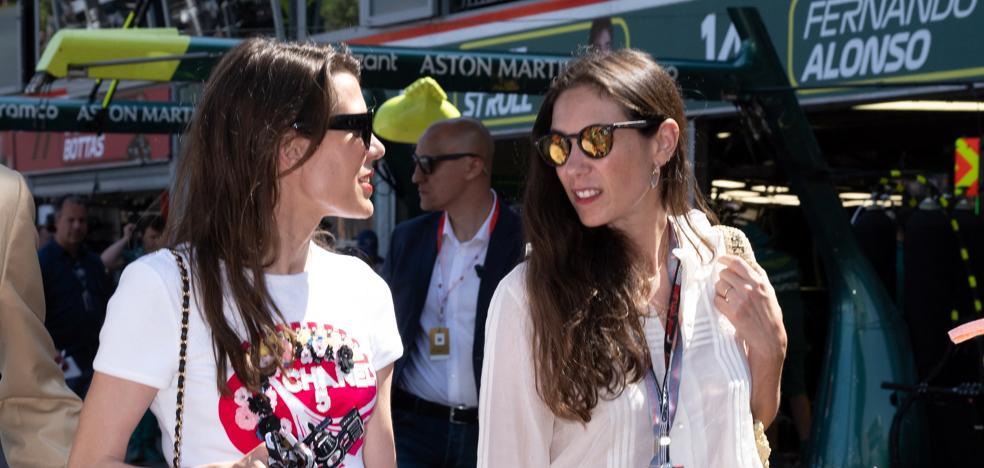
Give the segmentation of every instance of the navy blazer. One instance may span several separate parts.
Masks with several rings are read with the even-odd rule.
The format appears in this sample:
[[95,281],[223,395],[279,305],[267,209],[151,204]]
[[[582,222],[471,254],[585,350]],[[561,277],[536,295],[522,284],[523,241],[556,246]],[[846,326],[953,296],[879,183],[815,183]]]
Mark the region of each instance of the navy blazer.
[[[99,255],[85,248],[79,248],[78,261],[84,271],[85,285],[77,278],[74,270],[75,260],[53,239],[37,252],[41,271],[46,313],[44,323],[57,349],[66,351],[66,354],[73,357],[84,373],[91,372],[93,363],[98,347],[100,330],[104,322],[108,301],[113,292],[113,286],[106,272]],[[83,299],[85,291],[89,293],[93,301],[94,310],[90,313],[86,308]]]
[[[382,274],[392,292],[397,322],[404,349],[403,356],[394,364],[393,383],[397,382],[414,349],[416,334],[420,332],[420,319],[425,303],[437,252],[438,224],[443,212],[436,212],[423,215],[401,223],[394,230]],[[480,381],[484,351],[486,317],[491,298],[498,284],[522,259],[524,251],[520,217],[506,202],[500,200],[500,212],[491,236],[480,280],[476,313],[473,352],[473,366],[475,375],[476,389],[480,388]]]

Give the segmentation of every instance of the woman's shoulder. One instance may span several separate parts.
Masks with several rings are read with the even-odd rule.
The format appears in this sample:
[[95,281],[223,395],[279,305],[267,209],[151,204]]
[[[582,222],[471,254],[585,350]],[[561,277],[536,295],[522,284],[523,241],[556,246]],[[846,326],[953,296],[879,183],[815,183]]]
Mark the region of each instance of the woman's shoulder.
[[[525,350],[531,340],[533,327],[527,292],[527,262],[522,262],[503,278],[496,289],[489,307],[486,328],[486,342],[490,349],[486,353],[504,354],[511,355],[518,350]],[[528,356],[528,353],[520,353],[520,357]]]
[[490,306],[489,315],[504,316],[511,319],[528,316],[527,271],[527,261],[519,264],[500,281],[496,289]]
[[[124,270],[124,275],[149,279],[155,276],[164,280],[168,280],[172,279],[176,281],[180,279],[180,272],[173,251],[169,249],[158,249],[160,250],[141,256],[129,264]],[[186,254],[181,256],[187,267],[188,260]]]
[[171,311],[177,318],[182,287],[181,273],[175,258],[170,250],[161,250],[144,255],[127,265],[123,272],[114,294],[110,300],[107,311],[107,323],[125,317],[124,322],[130,324],[132,320],[145,320],[149,317],[156,316],[163,310]]
[[497,291],[501,290],[510,294],[526,296],[526,290],[527,262],[523,261],[514,267],[500,282],[497,288]]
[[707,263],[709,259],[713,259],[723,252],[723,237],[720,230],[713,225],[707,215],[699,209],[691,209],[688,213],[671,217],[678,237],[679,246],[693,255]]
[[715,229],[707,215],[702,211],[698,209],[690,209],[687,213],[673,217],[674,223],[678,228],[698,234],[702,236],[716,236]]

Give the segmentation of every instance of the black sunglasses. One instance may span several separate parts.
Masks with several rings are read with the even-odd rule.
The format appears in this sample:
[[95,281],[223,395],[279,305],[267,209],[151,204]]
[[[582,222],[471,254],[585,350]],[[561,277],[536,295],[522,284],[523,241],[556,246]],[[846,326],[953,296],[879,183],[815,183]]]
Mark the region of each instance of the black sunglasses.
[[625,128],[640,129],[660,125],[666,118],[660,118],[652,120],[640,120],[590,125],[573,134],[568,134],[552,131],[537,139],[535,146],[539,154],[548,165],[559,167],[566,163],[569,158],[572,147],[571,139],[576,138],[579,146],[588,157],[595,159],[602,159],[611,152],[614,141],[614,130]]
[[476,157],[480,156],[474,153],[455,153],[435,156],[421,155],[415,153],[411,156],[414,163],[420,168],[423,173],[428,175],[432,174],[439,162],[443,161],[454,160],[472,156]]
[[[359,114],[341,114],[329,117],[328,130],[343,130],[358,131],[367,151],[370,149],[373,132],[373,110],[369,109],[367,112]],[[306,126],[300,122],[296,122],[291,126],[297,130],[306,130]]]
[[328,127],[329,129],[340,130],[348,130],[359,131],[366,150],[370,149],[373,132],[373,110],[368,108],[367,112],[359,114],[343,114],[330,117]]

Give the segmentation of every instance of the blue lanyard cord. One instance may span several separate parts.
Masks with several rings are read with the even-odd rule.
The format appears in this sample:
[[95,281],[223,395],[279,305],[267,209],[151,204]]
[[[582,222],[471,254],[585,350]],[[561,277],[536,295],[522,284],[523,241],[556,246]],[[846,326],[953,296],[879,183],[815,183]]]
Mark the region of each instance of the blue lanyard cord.
[[664,337],[664,361],[665,367],[662,387],[658,382],[655,371],[651,366],[645,380],[649,398],[654,440],[654,455],[650,463],[650,468],[671,467],[669,454],[670,442],[669,433],[675,418],[681,378],[683,349],[681,343],[682,334],[679,324],[680,292],[681,288],[680,262],[676,260],[673,288],[668,309]]

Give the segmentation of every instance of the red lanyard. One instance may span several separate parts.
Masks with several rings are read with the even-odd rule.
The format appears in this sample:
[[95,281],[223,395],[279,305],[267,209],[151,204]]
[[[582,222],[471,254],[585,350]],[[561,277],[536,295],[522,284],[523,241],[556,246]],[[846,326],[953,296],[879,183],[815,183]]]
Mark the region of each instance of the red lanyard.
[[[464,268],[460,278],[450,283],[442,297],[441,293],[444,289],[443,269],[439,258],[435,259],[438,270],[438,295],[439,305],[438,318],[442,325],[445,321],[445,315],[444,311],[452,291],[463,282],[469,270],[477,263],[482,251],[480,250],[473,258],[470,265]],[[488,228],[489,237],[490,237],[497,223],[500,207],[499,199],[496,196]],[[446,211],[440,218],[438,227],[437,247],[438,255],[442,246],[443,237],[447,215]]]
[[[654,438],[654,455],[650,463],[650,468],[670,467],[670,430],[676,414],[682,371],[683,348],[681,344],[682,334],[679,325],[680,295],[682,279],[681,270],[681,262],[671,256],[669,260],[671,266],[675,261],[675,267],[666,268],[675,270],[672,283],[673,287],[668,308],[664,337],[664,378],[661,387],[651,366],[646,378],[646,387],[650,402],[650,409]],[[670,230],[670,251],[676,244],[676,238]]]
[[[447,218],[447,212],[444,212],[439,220],[436,243],[437,247],[437,252],[439,253],[441,249],[443,241],[443,235],[445,230],[445,226]],[[496,225],[500,210],[500,201],[496,195],[493,210],[489,223],[488,232],[490,237]]]

